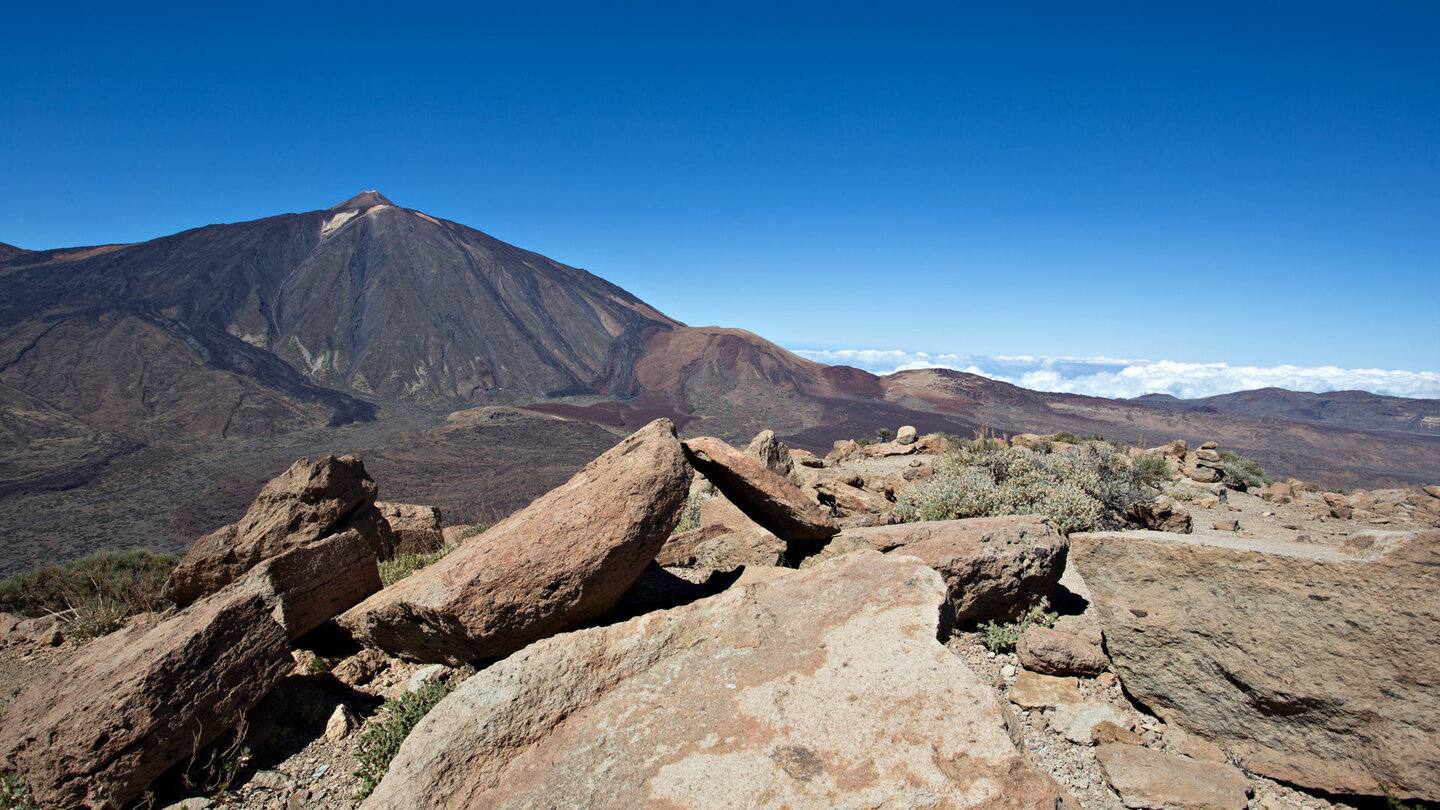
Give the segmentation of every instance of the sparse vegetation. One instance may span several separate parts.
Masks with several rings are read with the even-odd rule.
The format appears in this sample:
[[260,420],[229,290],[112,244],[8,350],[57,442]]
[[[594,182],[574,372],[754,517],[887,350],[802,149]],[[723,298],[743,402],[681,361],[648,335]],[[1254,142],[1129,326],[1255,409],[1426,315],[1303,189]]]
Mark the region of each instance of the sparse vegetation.
[[896,435],[895,431],[887,428],[876,429],[875,438],[877,442],[884,443],[891,441]]
[[1229,451],[1220,451],[1220,456],[1226,478],[1240,484],[1245,489],[1260,488],[1266,485],[1267,481],[1265,477],[1263,468],[1258,461]]
[[401,745],[421,719],[454,688],[446,681],[437,681],[425,685],[417,692],[404,694],[401,698],[386,701],[375,720],[368,724],[359,739],[357,754],[362,766],[353,774],[363,782],[358,798],[367,797],[380,782]]
[[90,638],[106,634],[122,626],[128,617],[143,612],[161,610],[168,604],[162,595],[163,584],[178,561],[178,557],[141,550],[126,551],[103,551],[63,564],[9,577],[0,582],[0,609],[28,616],[56,615],[66,626],[67,635],[77,638]]
[[1061,442],[1078,445],[1090,442],[1106,442],[1105,438],[1099,434],[1083,435],[1078,435],[1073,432],[1068,430],[1064,430],[1052,435],[1051,440],[1055,442]]
[[1035,625],[1048,628],[1053,626],[1058,617],[1057,613],[1046,610],[1043,604],[1036,604],[1015,621],[1002,624],[992,620],[980,627],[980,641],[989,651],[997,653],[1013,651],[1020,638],[1028,626]]
[[0,810],[40,810],[40,807],[31,796],[28,786],[15,772],[7,771],[0,774]]
[[197,743],[181,777],[185,788],[195,795],[206,795],[217,800],[227,794],[236,777],[252,758],[251,750],[244,742],[248,732],[248,723],[242,718],[239,724],[228,734],[220,738],[225,742],[217,742],[202,751]]
[[1169,478],[1170,470],[1165,458],[1159,455],[1150,454],[1137,456],[1134,461],[1138,473],[1148,479],[1153,479],[1157,481]]
[[1126,510],[1134,503],[1154,497],[1161,479],[1151,467],[1139,465],[1110,445],[1096,442],[1080,445],[1076,453],[1044,454],[1027,449],[993,447],[983,439],[952,450],[936,462],[934,479],[911,486],[899,497],[894,515],[902,521],[944,520],[971,517],[1040,513],[1051,519],[1063,533],[1123,527]]
[[700,528],[700,511],[702,503],[710,497],[692,491],[688,496],[682,509],[680,519],[671,535]]
[[435,551],[427,553],[397,555],[378,564],[382,585],[387,587],[419,570],[437,562],[458,547],[458,543],[448,543]]

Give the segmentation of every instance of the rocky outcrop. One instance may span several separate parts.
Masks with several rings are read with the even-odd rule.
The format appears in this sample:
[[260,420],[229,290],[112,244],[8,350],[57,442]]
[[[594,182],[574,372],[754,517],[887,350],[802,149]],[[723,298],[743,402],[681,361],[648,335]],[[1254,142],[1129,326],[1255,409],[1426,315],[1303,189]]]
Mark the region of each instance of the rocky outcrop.
[[946,590],[937,575],[917,561],[865,552],[807,570],[745,583],[691,605],[540,642],[476,674],[428,714],[402,746],[384,779],[363,807],[392,810],[489,806],[690,807],[809,807],[870,808],[1055,807],[1062,794],[1014,748],[996,695],[936,640],[937,618]]
[[809,566],[862,548],[917,556],[941,574],[947,586],[948,602],[958,623],[991,620],[1010,621],[1051,592],[1064,570],[1068,542],[1045,517],[1034,515],[921,522],[848,529],[836,536],[824,550],[801,565]]
[[374,505],[378,488],[358,458],[328,456],[313,463],[303,458],[295,462],[286,472],[267,483],[242,519],[198,540],[174,570],[165,586],[165,596],[178,604],[187,605],[230,584],[263,561],[333,534],[353,528],[372,543],[372,554],[383,559],[393,552],[393,540],[388,525]]
[[1131,505],[1127,510],[1126,517],[1145,528],[1174,533],[1189,534],[1192,530],[1192,520],[1188,511],[1172,498],[1161,495],[1150,501],[1139,501]]
[[720,492],[759,525],[786,541],[823,540],[837,533],[839,528],[831,517],[790,481],[776,474],[753,458],[712,437],[701,437],[685,440],[686,454],[694,468],[712,482]]
[[394,554],[424,554],[439,550],[445,543],[440,509],[432,506],[377,501],[375,505],[388,524],[393,536]]
[[619,443],[564,484],[426,568],[381,591],[339,617],[338,622],[364,644],[416,662],[459,664],[510,653],[532,642],[597,619],[611,608],[657,553],[678,522],[692,476],[672,422],[660,418]]
[[1213,740],[1236,754],[1249,770],[1288,782],[1333,792],[1379,794],[1383,785],[1398,797],[1440,800],[1440,644],[1434,632],[1440,624],[1440,534],[1375,533],[1348,545],[1366,551],[1363,559],[1301,543],[1135,532],[1073,536],[1072,557],[1096,600],[1108,651],[1126,690],[1168,722]]
[[70,663],[21,695],[8,709],[0,726],[0,761],[20,772],[41,807],[119,808],[140,795],[154,779],[227,731],[294,666],[284,633],[261,596],[232,588],[156,625],[136,625],[92,642]]

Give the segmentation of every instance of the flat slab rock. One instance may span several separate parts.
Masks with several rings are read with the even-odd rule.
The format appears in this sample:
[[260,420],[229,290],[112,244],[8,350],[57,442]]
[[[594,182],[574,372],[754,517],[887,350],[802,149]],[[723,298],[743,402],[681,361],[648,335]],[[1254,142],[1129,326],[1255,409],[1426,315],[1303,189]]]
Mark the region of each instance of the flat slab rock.
[[659,418],[617,444],[568,481],[479,536],[470,538],[440,561],[374,594],[336,619],[359,642],[411,661],[457,665],[513,652],[530,643],[593,621],[611,609],[656,555],[679,520],[692,475],[671,421]]
[[1219,763],[1203,762],[1134,745],[1110,743],[1098,746],[1096,756],[1106,781],[1117,793],[1126,807],[1147,810],[1245,810],[1248,804],[1246,779],[1237,768]]
[[1398,797],[1440,800],[1440,582],[1440,533],[1371,532],[1346,543],[1366,555],[1360,558],[1307,544],[1144,532],[1072,535],[1072,558],[1092,593],[1112,662],[1127,691],[1169,723],[1208,738],[1237,755],[1249,770],[1286,782],[1339,793],[1381,794],[1382,784]]
[[806,567],[861,548],[916,556],[938,571],[946,582],[954,621],[961,623],[994,620],[1007,621],[1015,619],[1037,601],[1050,594],[1064,571],[1068,546],[1066,538],[1044,516],[1026,515],[908,523],[848,529],[838,535],[817,555],[801,565]]
[[415,727],[365,808],[616,807],[1054,808],[1063,794],[1016,751],[995,693],[934,639],[945,588],[934,571],[912,558],[860,552],[805,571],[771,575],[690,605],[539,642],[468,679]]

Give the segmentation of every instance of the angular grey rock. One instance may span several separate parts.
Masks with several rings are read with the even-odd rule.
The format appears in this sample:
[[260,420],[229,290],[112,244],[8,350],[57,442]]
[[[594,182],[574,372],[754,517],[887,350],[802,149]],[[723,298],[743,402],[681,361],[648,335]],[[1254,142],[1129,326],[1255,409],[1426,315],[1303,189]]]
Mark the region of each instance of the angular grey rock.
[[795,473],[794,464],[789,448],[777,439],[773,430],[767,429],[758,434],[750,443],[744,452],[756,458],[767,468],[782,477],[793,481]]
[[1364,550],[1365,559],[1307,544],[1228,537],[1126,532],[1072,536],[1072,557],[1091,590],[1114,668],[1128,691],[1166,721],[1207,738],[1234,752],[1253,771],[1283,781],[1332,792],[1378,794],[1385,785],[1399,798],[1440,799],[1440,610],[1440,533],[1373,532],[1350,546]]
[[558,807],[808,807],[869,808],[1055,807],[1062,794],[1014,748],[995,694],[935,639],[944,587],[935,573],[913,559],[862,552],[807,571],[777,573],[686,606],[542,641],[474,675],[430,712],[407,739],[365,808]]

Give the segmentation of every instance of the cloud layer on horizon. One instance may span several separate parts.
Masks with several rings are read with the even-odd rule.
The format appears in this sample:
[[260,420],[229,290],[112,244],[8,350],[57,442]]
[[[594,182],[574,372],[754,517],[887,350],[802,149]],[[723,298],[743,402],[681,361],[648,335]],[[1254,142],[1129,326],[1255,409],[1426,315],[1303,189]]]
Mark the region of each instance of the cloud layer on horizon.
[[1385,395],[1420,398],[1440,398],[1440,373],[1284,365],[1271,367],[1231,366],[1225,363],[1189,363],[1164,360],[1132,360],[1098,357],[988,356],[863,349],[828,350],[792,350],[795,354],[824,364],[853,366],[878,374],[922,368],[947,368],[971,373],[1036,390],[1126,399],[1150,393],[1166,393],[1186,400],[1266,387],[1319,393],[1344,390],[1362,390]]

